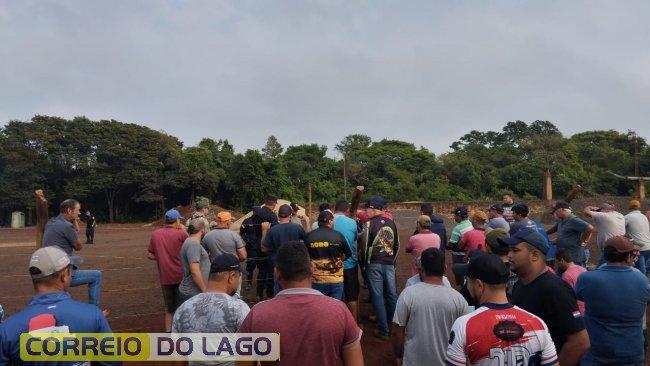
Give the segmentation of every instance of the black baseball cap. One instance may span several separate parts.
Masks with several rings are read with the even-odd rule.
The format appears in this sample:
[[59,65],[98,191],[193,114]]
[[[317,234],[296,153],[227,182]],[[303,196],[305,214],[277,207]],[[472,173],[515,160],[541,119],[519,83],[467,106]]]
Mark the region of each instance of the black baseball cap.
[[284,204],[280,206],[278,210],[278,216],[282,218],[285,218],[291,216],[293,212],[293,210],[291,206],[287,204]]
[[493,210],[500,213],[503,213],[504,211],[503,207],[499,204],[494,204],[490,206],[488,210],[489,211]]
[[374,196],[366,203],[365,207],[368,208],[376,209],[380,210],[384,209],[386,205],[386,200],[379,196]]
[[317,221],[320,223],[325,223],[334,219],[334,215],[329,211],[322,211],[321,213],[320,211]]
[[555,205],[552,209],[552,213],[559,209],[571,209],[571,206],[565,201],[557,201]]
[[469,262],[466,275],[471,278],[478,279],[485,283],[495,285],[507,283],[510,276],[510,272],[503,261],[497,256],[493,254],[487,254],[478,256]]
[[224,253],[214,258],[211,264],[210,273],[215,273],[233,271],[241,271],[239,259],[235,255],[228,253]]
[[468,211],[467,207],[461,206],[460,207],[456,207],[453,213],[463,218],[467,218],[468,216]]
[[547,241],[536,229],[530,228],[522,228],[509,238],[504,237],[502,238],[497,238],[497,241],[509,245],[516,245],[522,242],[526,242],[540,251],[545,255],[548,253],[549,247]]

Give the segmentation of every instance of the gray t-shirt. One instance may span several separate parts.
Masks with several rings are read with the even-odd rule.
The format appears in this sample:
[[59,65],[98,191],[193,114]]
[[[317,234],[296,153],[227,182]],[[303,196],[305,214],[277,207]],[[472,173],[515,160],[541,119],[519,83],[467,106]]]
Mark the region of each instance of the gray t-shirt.
[[470,308],[461,294],[452,288],[420,282],[404,289],[398,299],[393,322],[405,328],[405,336],[403,365],[444,365],[445,363],[450,331],[455,320],[459,317],[470,312]]
[[626,234],[635,244],[641,246],[640,251],[645,251],[650,250],[650,227],[648,219],[645,215],[638,210],[629,212],[625,217]]
[[[176,311],[173,319],[172,328],[172,333],[236,333],[250,310],[249,306],[243,301],[223,293],[200,293],[183,303]],[[189,365],[234,365],[234,362],[190,362]]]
[[203,292],[202,291],[191,276],[190,269],[190,263],[199,263],[200,267],[200,270],[204,283],[207,284],[210,268],[210,262],[208,254],[197,239],[187,238],[182,245],[180,252],[180,259],[183,269],[183,273],[184,277],[179,285],[179,291],[181,298],[186,299]]
[[592,212],[591,215],[594,221],[597,232],[597,243],[600,249],[602,250],[606,241],[610,238],[616,236],[624,236],[626,231],[624,216],[620,213],[615,211],[610,211],[608,212]]
[[44,229],[43,240],[43,247],[51,246],[55,246],[60,248],[70,256],[72,255],[74,249],[72,243],[78,241],[78,234],[74,224],[66,219],[64,215],[61,214],[48,221]]
[[583,220],[573,215],[558,221],[554,227],[557,231],[557,234],[555,244],[558,248],[563,248],[569,250],[574,260],[574,262],[579,263],[586,260],[584,252],[579,242],[582,234],[587,228],[589,224]]
[[510,230],[510,226],[506,220],[502,217],[501,216],[490,219],[487,224],[487,228],[494,229],[501,228],[507,231],[508,233]]
[[202,244],[207,251],[212,262],[219,255],[227,253],[237,256],[237,249],[242,249],[245,245],[239,234],[226,228],[216,228],[206,234],[202,240]]

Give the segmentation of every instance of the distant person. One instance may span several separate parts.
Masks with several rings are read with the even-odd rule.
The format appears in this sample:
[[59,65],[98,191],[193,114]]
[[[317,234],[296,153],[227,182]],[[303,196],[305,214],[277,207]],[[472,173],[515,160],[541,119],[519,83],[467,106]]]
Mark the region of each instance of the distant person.
[[309,223],[309,217],[307,217],[304,213],[300,213],[299,211],[299,207],[296,203],[292,202],[290,204],[291,210],[292,208],[291,222],[302,226],[305,231],[306,232],[310,230],[311,226]]
[[358,320],[358,301],[360,289],[358,263],[357,247],[358,225],[356,221],[348,216],[350,212],[350,204],[345,200],[340,200],[335,203],[334,222],[333,229],[337,231],[343,235],[350,250],[350,257],[344,260],[343,264],[344,274],[344,291],[343,298],[355,320]]
[[509,258],[511,265],[511,270],[519,276],[519,280],[513,288],[512,303],[517,306],[541,318],[547,325],[559,355],[559,365],[577,365],[589,348],[589,340],[582,317],[578,308],[576,296],[572,288],[565,282],[557,276],[547,270],[545,254],[548,250],[547,243],[541,234],[535,230],[528,227],[520,230],[511,237],[497,239],[501,242],[510,246]]
[[246,278],[244,282],[246,290],[250,290],[255,269],[257,265],[261,249],[255,246],[256,237],[253,226],[252,216],[243,219],[240,228],[239,233],[244,242],[247,255],[246,270]]
[[[172,333],[236,333],[251,309],[244,301],[234,297],[241,282],[241,271],[238,257],[232,254],[227,253],[216,256],[211,265],[208,284],[205,292],[199,294],[184,302],[178,309],[174,317]],[[223,362],[209,363],[213,365],[236,365],[232,360]],[[189,365],[205,365],[207,362],[189,362]]]
[[96,220],[94,216],[92,215],[90,211],[86,211],[85,215],[86,231],[86,244],[94,244],[94,237],[96,224]]
[[[319,206],[318,211],[319,209],[319,213],[325,211],[332,213],[331,207],[329,203],[321,203]],[[311,230],[316,230],[319,226],[317,221],[312,223]]]
[[440,249],[441,245],[441,240],[439,236],[431,231],[432,222],[430,217],[426,215],[420,215],[416,222],[416,228],[417,234],[410,237],[408,242],[405,247],[406,253],[411,253],[413,257],[410,276],[412,276],[419,273],[416,263],[423,251],[429,248],[436,248]]
[[210,200],[205,197],[200,197],[195,203],[195,210],[192,214],[190,218],[186,220],[185,226],[189,226],[191,221],[195,219],[201,219],[204,223],[207,228],[208,232],[215,223],[210,221],[208,217],[210,210]]
[[267,254],[261,251],[261,242],[271,227],[278,224],[278,217],[274,211],[277,204],[277,197],[268,194],[264,199],[264,205],[254,207],[250,225],[251,233],[250,237],[252,241],[251,250],[254,255],[249,252],[249,264],[247,268],[248,275],[250,279],[256,266],[258,270],[257,277],[257,285],[256,292],[258,301],[262,301],[266,297],[271,299],[274,295],[274,283],[272,271],[272,265]]
[[[72,266],[69,256],[62,250],[54,245],[36,250],[32,255],[29,264],[29,273],[34,287],[35,295],[31,298],[27,307],[23,310],[4,320],[0,325],[0,365],[21,365],[27,363],[22,361],[20,335],[25,333],[38,331],[42,329],[49,332],[72,333],[112,333],[111,329],[101,310],[96,306],[79,302],[72,300],[68,292],[71,281]],[[49,364],[49,362],[33,362],[33,364]]]
[[[49,220],[45,227],[43,237],[43,247],[55,246],[64,251],[68,256],[72,256],[73,251],[80,251],[82,247],[75,224],[79,217],[80,211],[80,203],[73,199],[67,199],[62,201],[59,207],[59,215]],[[83,285],[88,285],[88,302],[99,307],[100,299],[102,276],[102,272],[98,270],[79,270],[73,265],[81,262],[81,258],[77,257],[72,257],[71,260],[73,264],[70,287],[75,287]]]
[[528,218],[529,210],[528,206],[522,203],[520,203],[513,206],[511,210],[514,221],[510,226],[509,232],[511,236],[521,229],[526,228],[531,228],[536,229],[536,223],[532,220]]
[[615,236],[606,240],[604,244],[604,256],[606,264],[593,271],[581,274],[576,284],[575,289],[579,298],[585,301],[585,321],[591,344],[588,357],[592,365],[645,365],[645,352],[642,320],[645,314],[647,305],[650,298],[650,290],[647,277],[631,267],[631,257],[635,249],[633,243],[627,238],[623,236]]
[[[423,215],[429,216],[432,223],[430,229],[431,232],[438,235],[441,242],[440,249],[444,252],[446,248],[448,239],[446,227],[443,219],[437,215],[434,214],[432,204],[428,203],[423,203],[420,208],[420,214]],[[417,227],[413,235],[418,234]]]
[[[561,275],[561,278],[566,282],[574,289],[577,282],[579,276],[583,273],[587,271],[584,267],[575,264],[571,256],[571,252],[566,249],[561,249],[555,253],[556,255],[558,271]],[[578,299],[578,307],[580,312],[584,318],[585,311],[584,302]]]
[[232,222],[232,215],[227,211],[220,211],[217,215],[214,228],[204,236],[201,242],[208,253],[211,261],[215,258],[223,254],[231,254],[237,257],[242,262],[246,261],[247,257],[247,254],[244,242],[241,237],[235,232],[230,230],[230,226]]
[[[239,329],[238,333],[281,333],[282,345],[280,349],[280,361],[267,363],[271,365],[317,365],[328,366],[332,365],[357,366],[363,365],[363,357],[360,340],[362,333],[351,314],[342,302],[329,297],[312,288],[310,256],[304,244],[299,242],[291,242],[280,247],[276,256],[276,266],[274,273],[283,288],[273,299],[258,303],[252,308]],[[237,364],[252,366],[257,363],[250,361]]]
[[365,269],[371,295],[371,300],[377,321],[377,330],[375,334],[378,338],[386,340],[390,338],[390,332],[388,321],[393,318],[397,299],[397,290],[395,269],[397,256],[399,251],[399,238],[397,228],[394,222],[383,214],[387,203],[382,197],[374,196],[366,204],[366,214],[369,219],[364,225],[359,242],[361,259],[366,265]]
[[[458,206],[453,212],[456,224],[453,229],[449,241],[449,248],[457,248],[460,243],[462,236],[473,229],[472,224],[468,218],[469,214],[466,206]],[[452,249],[452,264],[464,263],[466,254],[462,249]],[[455,279],[457,287],[461,285],[464,279],[456,277]]]
[[165,314],[165,331],[170,332],[174,313],[181,303],[180,296],[178,288],[183,278],[183,271],[180,259],[180,254],[181,248],[188,235],[180,224],[181,215],[176,209],[169,209],[165,215],[165,226],[157,229],[151,235],[148,248],[148,259],[156,261],[166,311]]
[[458,245],[459,249],[463,249],[465,256],[463,262],[466,262],[472,252],[476,250],[486,251],[486,244],[485,239],[487,216],[485,212],[481,211],[474,211],[470,217],[470,221],[472,225],[472,229],[464,233],[461,237],[461,239]]
[[513,197],[509,194],[505,194],[504,193],[501,207],[503,210],[503,216],[506,221],[511,225],[513,224],[515,220],[514,219],[512,209],[514,205]]
[[638,269],[647,276],[650,272],[650,227],[648,219],[640,210],[641,206],[640,202],[637,200],[631,200],[629,203],[630,212],[625,216],[626,236],[630,238],[635,245],[639,246],[640,256],[636,268]]
[[510,226],[503,216],[504,210],[502,206],[498,204],[492,204],[488,210],[488,216],[489,220],[487,224],[487,229],[489,230],[494,229],[501,228],[508,232],[510,231]]
[[593,226],[584,221],[573,214],[571,207],[567,202],[562,201],[558,201],[552,211],[557,220],[556,224],[550,229],[545,232],[549,235],[557,234],[554,244],[558,250],[563,248],[569,250],[575,263],[585,267],[587,261],[585,249],[594,229]]
[[[600,207],[588,206],[584,209],[583,213],[585,216],[593,219],[595,228],[597,232],[597,244],[602,253],[606,240],[615,236],[624,236],[626,232],[625,218],[621,213],[616,211],[614,204],[607,202],[603,202]],[[598,263],[601,264],[605,263],[605,259],[601,253]]]
[[547,326],[542,319],[535,315],[509,303],[505,290],[510,272],[501,259],[496,256],[490,254],[479,257],[470,263],[467,272],[469,293],[480,306],[476,311],[458,318],[453,324],[446,356],[446,365],[519,365],[523,366],[558,365],[558,357]]
[[438,248],[428,248],[421,253],[422,278],[421,282],[405,288],[399,296],[393,320],[393,348],[397,359],[404,365],[443,365],[452,325],[456,319],[470,311],[467,303],[460,293],[449,287],[444,286],[442,279],[445,269],[445,257]]
[[183,269],[183,278],[179,286],[179,290],[180,298],[183,302],[200,293],[205,291],[207,284],[210,268],[210,261],[208,253],[201,244],[201,239],[206,233],[208,229],[205,225],[205,221],[200,218],[195,218],[189,222],[189,226],[187,228],[189,236],[184,242],[181,248],[180,255],[180,259]]

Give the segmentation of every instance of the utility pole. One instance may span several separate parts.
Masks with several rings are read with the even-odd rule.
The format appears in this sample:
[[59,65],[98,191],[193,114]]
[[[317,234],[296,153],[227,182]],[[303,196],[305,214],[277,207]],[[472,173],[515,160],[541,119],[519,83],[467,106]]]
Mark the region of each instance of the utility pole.
[[346,159],[344,153],[342,158],[343,162],[343,170],[344,188],[344,198],[347,202],[347,180],[346,163]]
[[312,183],[308,182],[308,212],[307,214],[311,221],[312,209],[312,191],[311,184]]
[[638,136],[636,132],[631,130],[628,130],[628,138],[632,143],[633,141],[634,153],[634,171],[635,171],[634,175],[635,177],[639,177],[639,167],[638,146]]

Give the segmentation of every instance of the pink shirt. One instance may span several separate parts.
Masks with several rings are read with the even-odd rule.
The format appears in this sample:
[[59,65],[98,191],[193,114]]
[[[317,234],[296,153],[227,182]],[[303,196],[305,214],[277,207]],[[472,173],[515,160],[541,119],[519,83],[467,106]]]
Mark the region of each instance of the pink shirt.
[[461,246],[464,246],[465,254],[468,255],[475,250],[480,249],[478,250],[486,251],[485,233],[485,229],[478,229],[474,228],[464,234],[461,240]]
[[433,233],[429,230],[421,230],[418,234],[411,236],[407,245],[405,249],[407,253],[411,253],[414,257],[411,270],[411,276],[412,276],[418,273],[417,266],[416,267],[417,260],[421,255],[424,250],[430,248],[440,248],[441,242],[439,235]]
[[[572,263],[562,275],[562,279],[566,282],[574,289],[578,278],[581,273],[586,272],[586,269],[583,267]],[[584,301],[578,301],[578,305],[580,313],[584,315]]]

